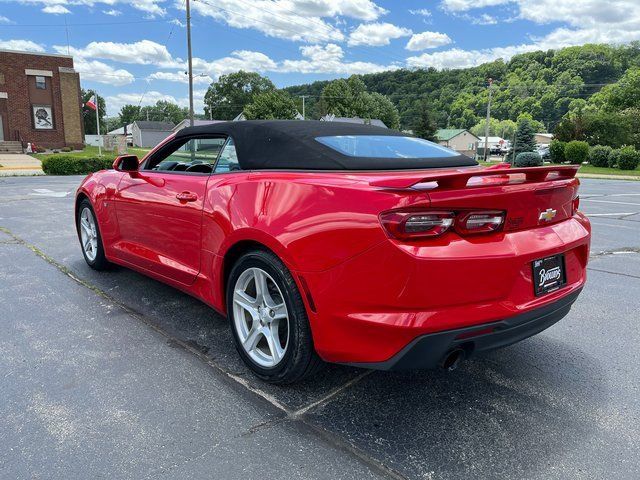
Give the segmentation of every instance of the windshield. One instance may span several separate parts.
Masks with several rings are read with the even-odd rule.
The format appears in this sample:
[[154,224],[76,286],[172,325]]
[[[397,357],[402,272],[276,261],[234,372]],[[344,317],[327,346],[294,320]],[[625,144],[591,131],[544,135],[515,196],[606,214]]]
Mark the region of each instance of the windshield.
[[400,136],[372,135],[344,135],[340,136],[323,136],[314,138],[319,142],[345,155],[355,157],[382,158],[436,158],[457,157],[458,153],[442,146],[420,138]]

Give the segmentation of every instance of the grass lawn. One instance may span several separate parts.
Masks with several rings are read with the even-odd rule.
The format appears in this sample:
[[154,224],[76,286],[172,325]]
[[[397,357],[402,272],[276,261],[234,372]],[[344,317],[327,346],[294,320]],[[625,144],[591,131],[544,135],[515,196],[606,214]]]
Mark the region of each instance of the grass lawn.
[[[61,152],[54,154],[32,154],[30,155],[36,158],[42,160],[52,155],[62,155],[83,158],[94,158],[98,157],[98,148],[93,146],[86,146],[83,151]],[[151,149],[128,147],[128,153],[130,154],[137,155],[140,159]],[[105,157],[109,157],[114,158],[118,155],[114,152],[105,152],[103,149],[102,155]]]
[[634,170],[621,170],[616,168],[596,167],[589,165],[582,165],[579,171],[579,173],[595,174],[604,175],[618,176],[622,175],[631,176],[640,176],[640,166]]

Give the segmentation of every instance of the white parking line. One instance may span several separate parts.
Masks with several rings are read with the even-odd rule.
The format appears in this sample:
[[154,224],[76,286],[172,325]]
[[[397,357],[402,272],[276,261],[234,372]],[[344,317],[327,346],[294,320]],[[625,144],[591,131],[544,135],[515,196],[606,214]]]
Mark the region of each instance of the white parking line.
[[588,213],[586,214],[590,217],[597,217],[616,216],[627,216],[636,214],[640,212],[622,212],[620,213]]
[[[592,225],[604,226],[608,227],[626,229],[636,231],[638,230],[637,227],[632,227],[627,225],[619,224],[615,224],[603,223],[596,221],[591,221]],[[589,217],[591,216],[587,214],[588,218]]]
[[581,197],[581,201],[585,201],[597,203],[617,204],[624,205],[629,205],[640,206],[640,203],[620,202],[612,201],[600,200],[596,200],[588,198],[582,199]]

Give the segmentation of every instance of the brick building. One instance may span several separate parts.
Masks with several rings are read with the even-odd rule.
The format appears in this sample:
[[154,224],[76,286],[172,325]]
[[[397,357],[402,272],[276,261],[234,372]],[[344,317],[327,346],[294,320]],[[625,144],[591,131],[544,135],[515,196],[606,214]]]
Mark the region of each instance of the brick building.
[[0,50],[0,141],[21,141],[25,147],[27,142],[50,148],[61,148],[67,146],[74,148],[82,148],[84,137],[79,74],[73,69],[73,58],[69,56]]

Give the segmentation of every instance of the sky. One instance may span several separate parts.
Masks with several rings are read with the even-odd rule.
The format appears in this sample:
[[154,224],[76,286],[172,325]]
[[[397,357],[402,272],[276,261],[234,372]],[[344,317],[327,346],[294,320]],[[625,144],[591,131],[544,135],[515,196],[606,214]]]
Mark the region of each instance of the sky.
[[[401,68],[463,68],[529,51],[593,43],[624,43],[640,39],[640,0],[313,0],[191,0],[196,112],[201,112],[206,87],[221,75],[239,70],[256,71],[269,77],[278,87]],[[0,49],[70,54],[80,75],[83,88],[95,89],[106,99],[108,114],[115,115],[124,104],[148,105],[162,99],[188,106],[186,59],[185,0],[0,0]]]

